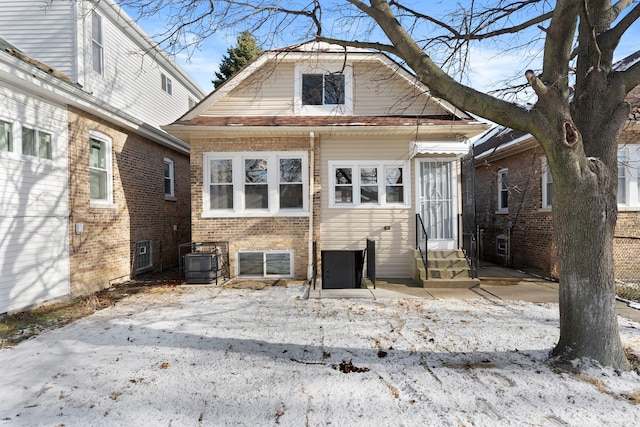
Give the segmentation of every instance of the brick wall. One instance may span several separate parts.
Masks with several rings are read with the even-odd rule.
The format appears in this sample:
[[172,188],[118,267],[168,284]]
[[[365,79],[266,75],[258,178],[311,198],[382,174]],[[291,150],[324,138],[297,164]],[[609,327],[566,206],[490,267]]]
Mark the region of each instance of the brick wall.
[[[309,217],[266,217],[202,218],[203,206],[203,154],[209,152],[276,151],[311,151],[309,137],[284,138],[270,137],[254,138],[191,138],[191,168],[192,240],[197,241],[225,241],[229,243],[231,277],[236,276],[236,255],[238,250],[294,250],[294,274],[296,279],[306,279],[309,260]],[[314,162],[314,235],[319,237],[319,189],[320,189],[318,148],[316,144],[313,162],[309,155],[309,166]]]
[[[493,161],[479,160],[476,165],[476,221],[482,232],[481,246],[483,259],[496,263],[516,267],[533,269],[550,276],[557,277],[557,253],[553,240],[553,224],[550,210],[542,208],[542,192],[541,185],[543,152],[540,146],[506,158]],[[497,213],[498,181],[498,170],[508,168],[508,213]],[[508,257],[499,256],[496,249],[498,235],[504,235],[510,242],[510,252]]]
[[[558,267],[557,249],[554,243],[552,218],[550,210],[541,209],[542,203],[541,182],[542,172],[541,168],[543,155],[541,147],[537,147],[516,155],[492,161],[478,161],[476,167],[476,221],[482,232],[480,241],[483,259],[496,263],[537,271],[554,279],[559,277]],[[617,278],[624,280],[640,280],[640,266],[637,261],[640,257],[640,213],[636,211],[619,211],[614,242],[614,258]],[[498,170],[508,168],[509,186],[509,214],[497,214]],[[498,256],[496,249],[497,236],[502,234],[509,239],[511,252],[508,258]]]
[[[113,282],[135,275],[135,243],[142,240],[152,240],[152,270],[156,271],[178,265],[178,244],[190,241],[190,214],[189,159],[187,155],[178,153],[79,110],[69,108],[69,170],[71,285],[72,295],[82,295],[107,287]],[[90,208],[89,187],[89,130],[101,132],[112,139],[113,193],[114,208]],[[164,200],[164,157],[174,160],[175,189],[176,200]],[[83,224],[82,234],[76,234],[76,224]]]

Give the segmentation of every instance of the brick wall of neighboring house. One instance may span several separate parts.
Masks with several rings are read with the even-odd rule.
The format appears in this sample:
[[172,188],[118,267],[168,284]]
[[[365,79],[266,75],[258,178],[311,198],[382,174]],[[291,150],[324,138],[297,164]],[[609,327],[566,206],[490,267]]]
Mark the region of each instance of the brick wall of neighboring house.
[[[557,255],[553,239],[553,228],[551,210],[541,209],[542,203],[541,179],[542,173],[542,149],[537,147],[521,153],[498,160],[478,160],[476,164],[476,220],[481,232],[481,255],[483,259],[502,265],[524,268],[534,268],[544,274],[557,277]],[[508,213],[498,213],[498,170],[508,168]],[[498,236],[510,242],[509,249],[503,256],[498,249]]]
[[[152,266],[150,270],[157,271],[178,265],[178,244],[190,242],[190,214],[189,159],[187,155],[178,153],[74,108],[69,108],[69,175],[71,286],[72,296],[90,293],[135,275],[135,243],[146,239],[152,242]],[[89,130],[98,131],[112,139],[113,185],[114,208],[91,208],[89,188]],[[175,200],[164,200],[164,157],[174,160],[175,182]],[[76,224],[82,224],[82,234],[76,232]]]
[[[232,277],[236,275],[236,253],[240,250],[294,250],[294,275],[296,279],[306,279],[309,262],[309,217],[245,217],[223,218],[202,218],[203,206],[203,154],[209,152],[278,151],[311,151],[310,137],[290,138],[264,137],[262,138],[191,138],[191,169],[192,239],[196,242],[205,242],[209,241],[229,243],[229,261],[230,273]],[[313,216],[314,236],[319,236],[319,206],[320,200],[319,191],[320,187],[319,170],[319,150],[316,142],[313,162],[309,155],[309,166],[314,162],[314,212]]]
[[[557,249],[553,241],[553,225],[551,211],[542,209],[541,168],[543,155],[540,146],[519,154],[494,161],[479,160],[476,165],[476,213],[477,223],[482,231],[481,244],[482,258],[492,262],[522,268],[533,268],[550,277],[559,278]],[[617,278],[623,280],[638,280],[640,276],[640,213],[636,210],[619,210],[614,241],[614,259]],[[508,168],[509,186],[509,214],[497,214],[498,170]],[[497,254],[497,235],[503,235],[510,239],[511,247],[510,259]],[[508,229],[511,221],[512,228]]]

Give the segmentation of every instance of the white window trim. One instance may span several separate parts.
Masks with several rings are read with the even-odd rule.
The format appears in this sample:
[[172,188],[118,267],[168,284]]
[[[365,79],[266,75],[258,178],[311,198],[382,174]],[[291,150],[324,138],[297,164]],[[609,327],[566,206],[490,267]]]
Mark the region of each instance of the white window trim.
[[497,202],[497,209],[496,213],[505,214],[503,213],[508,213],[508,200],[507,202],[507,206],[503,207],[501,203],[502,187],[502,182],[505,175],[507,176],[507,194],[508,192],[508,168],[503,168],[498,171]]
[[540,211],[550,211],[552,208],[552,204],[547,203],[548,199],[548,195],[547,184],[553,185],[553,178],[551,175],[551,183],[549,180],[550,170],[546,158],[542,156],[541,161],[541,207]]
[[14,120],[7,119],[0,115],[0,121],[1,121],[9,125],[10,129],[10,137],[8,143],[11,147],[4,150],[0,150],[0,154],[10,154],[8,153],[15,154],[16,152],[16,140],[15,129],[16,125]]
[[[91,130],[89,132],[89,138],[98,140],[105,143],[107,150],[106,166],[107,174],[107,200],[90,199],[90,208],[115,208],[113,201],[113,179],[112,156],[112,141],[110,137],[97,131]],[[89,180],[86,185],[90,185]]]
[[164,73],[161,73],[161,87],[163,91],[169,95],[173,95],[172,90],[173,82],[171,78],[171,77]]
[[[337,62],[309,63],[296,64],[295,68],[294,91],[294,110],[296,115],[325,115],[330,114],[349,115],[353,115],[353,68],[351,64],[346,64],[342,61],[335,61]],[[318,105],[302,105],[302,78],[303,74],[328,74],[341,72],[345,77],[345,104]]]
[[[297,217],[309,215],[309,176],[308,155],[307,151],[279,151],[277,152],[211,152],[203,154],[203,207],[202,218],[247,217]],[[244,209],[244,159],[267,158],[268,166],[267,182],[269,194],[269,209]],[[284,208],[280,210],[279,203],[279,171],[278,160],[284,158],[300,158],[302,162],[302,180],[303,192],[302,197],[303,207],[299,209]],[[210,172],[209,168],[210,160],[227,159],[232,160],[233,204],[233,209],[225,210],[210,210]]]
[[[410,170],[408,161],[376,161],[329,161],[329,207],[342,209],[346,208],[351,209],[355,208],[362,209],[377,209],[406,208],[411,207],[410,192]],[[379,199],[378,203],[361,203],[360,190],[360,175],[359,170],[363,167],[377,167],[379,172],[378,187],[378,191]],[[403,203],[386,203],[386,194],[385,169],[389,167],[403,168]],[[335,203],[335,168],[352,167],[352,180],[353,192],[352,203]]]
[[622,152],[624,160],[624,164],[618,164],[618,168],[625,167],[625,185],[626,203],[618,203],[618,211],[640,211],[640,144],[622,144],[618,146],[618,152]]
[[[294,250],[240,250],[236,252],[236,272],[238,272],[237,277],[246,278],[294,278]],[[239,275],[240,269],[240,253],[263,253],[263,275]],[[270,275],[266,273],[266,254],[280,254],[285,253],[290,255],[290,262],[289,267],[290,275]]]
[[[169,169],[170,175],[169,177],[164,176],[164,180],[166,184],[167,177],[170,181],[170,193],[164,193],[165,199],[170,200],[175,200],[175,170],[174,161],[168,158],[164,158],[163,166],[169,164]],[[164,173],[164,167],[163,170]]]
[[[22,155],[27,157],[31,159],[37,159],[44,162],[52,162],[55,157],[55,135],[53,132],[40,128],[40,127],[22,124],[20,131],[20,138],[19,149]],[[34,141],[36,153],[34,155],[22,153],[23,145],[22,137],[24,129],[31,130],[35,132],[35,141]],[[40,133],[44,133],[50,135],[51,151],[51,159],[44,157],[40,156],[39,149],[40,149],[39,140]],[[16,148],[14,144],[14,152]]]
[[[105,40],[105,25],[104,27],[105,18],[94,10],[92,12],[91,22],[92,26],[89,34],[91,45],[91,49],[92,55],[91,60],[91,64],[90,69],[96,74],[103,76],[105,72],[105,66],[106,68],[105,59],[105,46],[104,48]],[[95,70],[94,65],[95,64],[93,56],[93,47],[94,41],[100,48],[100,56],[101,54],[100,62],[101,68],[99,72]],[[93,37],[93,18],[94,14],[100,21],[101,25],[101,40],[95,40]]]

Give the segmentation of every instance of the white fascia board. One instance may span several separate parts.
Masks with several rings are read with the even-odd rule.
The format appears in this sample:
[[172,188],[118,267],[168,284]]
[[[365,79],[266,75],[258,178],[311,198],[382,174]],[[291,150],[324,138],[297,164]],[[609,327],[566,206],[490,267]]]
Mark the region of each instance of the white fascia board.
[[104,103],[76,86],[65,82],[36,67],[8,54],[8,53],[0,51],[0,79],[14,85],[35,95],[65,105],[70,105],[128,129],[163,146],[188,155],[191,149],[185,142],[157,128],[124,113],[119,110]]

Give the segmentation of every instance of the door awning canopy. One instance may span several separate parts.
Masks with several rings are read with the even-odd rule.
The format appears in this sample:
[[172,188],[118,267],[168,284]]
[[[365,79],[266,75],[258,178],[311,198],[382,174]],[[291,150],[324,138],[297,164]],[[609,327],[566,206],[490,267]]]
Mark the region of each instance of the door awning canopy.
[[468,154],[470,149],[469,145],[465,142],[449,141],[412,141],[410,144],[411,158],[419,154],[446,155],[453,155],[457,157],[462,157]]

